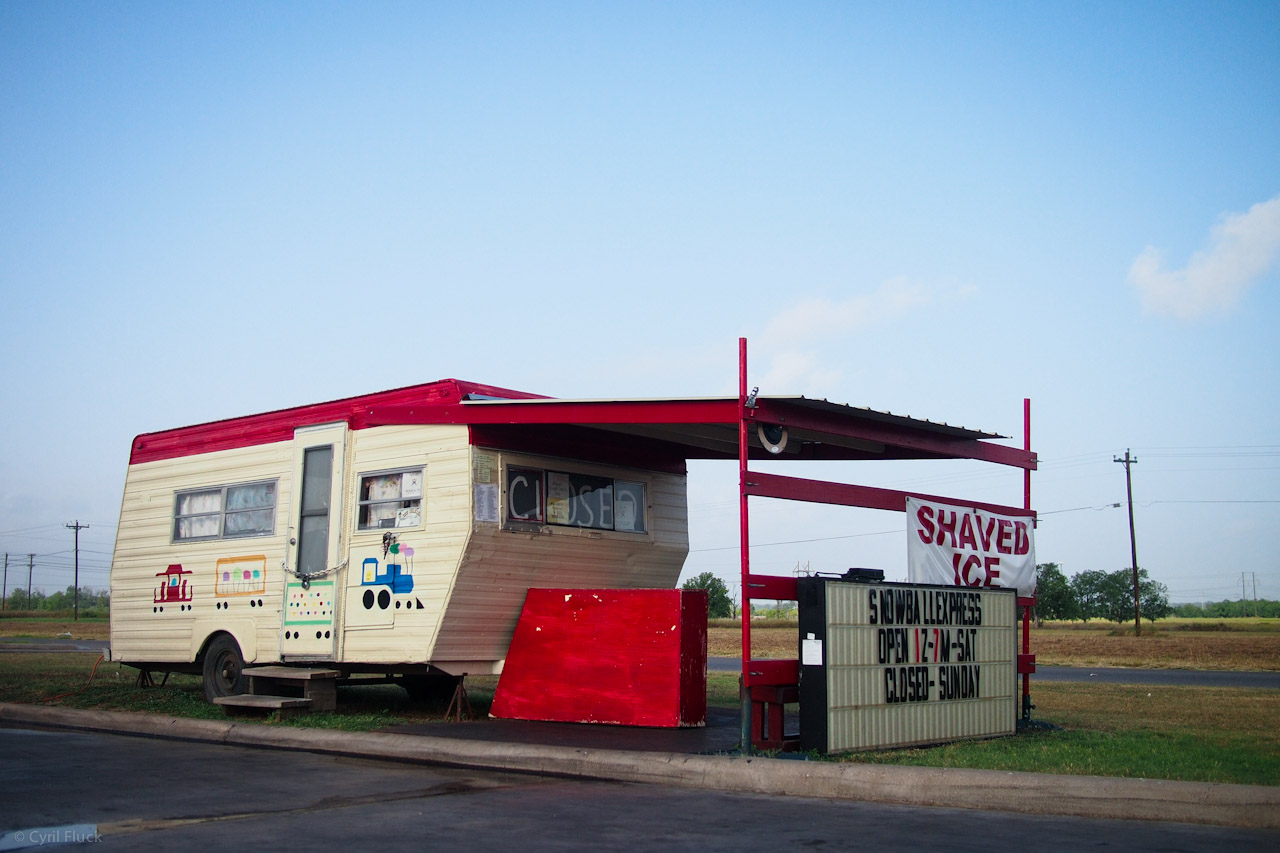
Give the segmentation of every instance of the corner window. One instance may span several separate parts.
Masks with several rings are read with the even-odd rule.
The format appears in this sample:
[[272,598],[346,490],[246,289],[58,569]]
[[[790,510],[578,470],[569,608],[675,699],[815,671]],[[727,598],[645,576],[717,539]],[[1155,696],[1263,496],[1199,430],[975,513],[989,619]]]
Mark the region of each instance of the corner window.
[[599,476],[524,468],[509,467],[506,475],[507,495],[506,519],[512,522],[531,522],[590,529],[645,533],[645,487],[643,483],[618,480]]
[[277,485],[276,481],[223,486],[176,493],[175,502],[173,536],[174,542],[220,539],[242,538],[269,535],[274,531]]
[[637,482],[614,481],[614,530],[629,532],[645,532],[646,501],[644,484]]
[[543,484],[544,472],[540,470],[512,467],[507,470],[507,519],[515,521],[542,523],[545,519],[543,500],[544,488]]
[[423,469],[417,468],[361,476],[359,490],[358,529],[363,530],[414,527],[422,525]]

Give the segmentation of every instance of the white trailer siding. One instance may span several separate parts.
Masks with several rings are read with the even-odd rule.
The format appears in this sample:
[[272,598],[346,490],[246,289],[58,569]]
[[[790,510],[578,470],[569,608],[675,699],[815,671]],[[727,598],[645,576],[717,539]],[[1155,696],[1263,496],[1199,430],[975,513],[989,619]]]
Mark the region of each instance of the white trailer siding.
[[[354,432],[354,451],[348,514],[343,527],[350,537],[349,563],[342,581],[345,586],[341,659],[352,663],[428,663],[445,602],[470,532],[469,451],[467,428],[455,426],[373,428]],[[357,530],[358,503],[355,493],[361,476],[382,471],[401,470],[424,467],[423,525],[414,528]],[[378,598],[383,588],[363,583],[365,560],[376,560],[380,566],[394,556],[383,552],[383,533],[393,532],[401,549],[413,548],[412,557],[400,556],[400,565],[412,571],[413,591],[388,595],[385,609]],[[373,593],[373,606],[366,607],[366,593]]]
[[[278,657],[283,578],[280,566],[284,557],[293,451],[290,441],[131,465],[128,470],[111,572],[112,617],[111,640],[113,657],[124,661],[193,662],[206,638],[215,630],[226,630],[234,634],[247,661],[274,660]],[[179,543],[173,543],[175,495],[181,491],[265,480],[277,481],[275,530],[273,535]],[[260,594],[217,594],[215,578],[219,558],[263,557],[263,587]],[[172,565],[179,565],[192,574],[182,576],[190,590],[190,601],[156,603],[155,596],[162,579],[156,576]]]

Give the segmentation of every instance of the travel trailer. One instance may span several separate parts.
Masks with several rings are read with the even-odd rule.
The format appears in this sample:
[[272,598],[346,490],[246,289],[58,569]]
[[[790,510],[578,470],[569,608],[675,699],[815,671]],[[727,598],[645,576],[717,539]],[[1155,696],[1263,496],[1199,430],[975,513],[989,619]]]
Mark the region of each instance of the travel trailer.
[[209,699],[242,692],[245,664],[319,663],[344,673],[391,673],[412,690],[434,676],[499,673],[527,591],[531,587],[672,589],[688,551],[684,455],[625,437],[588,439],[570,427],[551,430],[530,423],[523,429],[469,424],[464,408],[499,400],[537,402],[528,394],[450,379],[397,390],[143,435],[133,442],[111,572],[113,658],[146,672],[201,672]]

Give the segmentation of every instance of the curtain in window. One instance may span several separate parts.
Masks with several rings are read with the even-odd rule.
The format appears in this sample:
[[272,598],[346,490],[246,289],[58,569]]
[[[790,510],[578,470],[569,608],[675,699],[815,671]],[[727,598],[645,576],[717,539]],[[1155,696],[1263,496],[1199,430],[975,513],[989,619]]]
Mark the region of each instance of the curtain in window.
[[220,516],[216,515],[209,516],[197,516],[177,519],[175,529],[175,538],[180,540],[198,538],[215,537],[219,535],[219,526]]
[[396,500],[400,497],[401,489],[401,473],[388,475],[371,477],[366,480],[368,491],[368,500],[374,501],[391,500]]
[[193,492],[180,495],[178,499],[178,515],[182,516],[209,513],[217,513],[221,511],[221,489],[198,492]]

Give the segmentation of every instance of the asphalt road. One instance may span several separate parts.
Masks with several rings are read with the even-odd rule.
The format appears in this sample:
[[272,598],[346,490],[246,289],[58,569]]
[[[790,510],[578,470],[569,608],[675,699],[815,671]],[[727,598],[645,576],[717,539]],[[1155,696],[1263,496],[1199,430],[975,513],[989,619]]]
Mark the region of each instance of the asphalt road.
[[1032,677],[1033,683],[1037,680],[1052,682],[1081,682],[1216,687],[1280,689],[1280,672],[1254,671],[1250,672],[1201,670],[1099,668],[1037,666],[1037,671]]
[[1075,851],[1092,846],[1129,850],[1196,851],[1226,848],[1260,850],[1280,847],[1280,832],[1147,822],[1030,816],[989,811],[891,806],[858,802],[717,793],[697,790],[474,771],[312,754],[99,734],[0,728],[0,755],[5,755],[5,772],[0,775],[0,850],[24,849],[77,835],[80,840],[98,840],[103,849],[240,851],[253,848],[280,851],[466,849],[700,851],[810,847],[971,851],[1025,847],[1030,838],[1038,851]]

